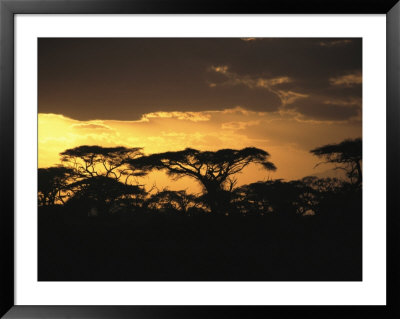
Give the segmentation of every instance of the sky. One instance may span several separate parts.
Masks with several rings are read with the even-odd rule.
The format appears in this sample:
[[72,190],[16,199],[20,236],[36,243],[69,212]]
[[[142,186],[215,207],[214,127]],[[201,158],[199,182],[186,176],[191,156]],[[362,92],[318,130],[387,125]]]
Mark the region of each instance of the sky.
[[[278,178],[290,180],[310,175],[325,176],[338,174],[326,165],[314,166],[320,161],[308,152],[315,147],[362,136],[362,40],[357,38],[100,38],[40,38],[38,44],[38,82],[39,168],[60,164],[59,153],[68,148],[83,145],[142,147],[145,154],[183,149],[189,147],[201,150],[212,150],[253,146],[266,150],[278,169],[272,173],[250,165],[239,177],[239,184]],[[153,173],[139,182],[174,189],[196,189],[191,179],[173,182],[161,173]]]

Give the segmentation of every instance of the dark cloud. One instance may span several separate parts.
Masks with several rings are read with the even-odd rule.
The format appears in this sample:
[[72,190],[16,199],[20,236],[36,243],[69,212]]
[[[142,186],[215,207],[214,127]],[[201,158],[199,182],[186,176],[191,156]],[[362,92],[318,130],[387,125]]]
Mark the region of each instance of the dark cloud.
[[354,119],[361,114],[361,105],[359,100],[341,100],[329,99],[324,96],[317,96],[312,98],[301,100],[291,106],[304,117],[308,119],[317,120],[343,121],[350,119]]
[[[257,111],[274,111],[283,106],[282,97],[289,92],[308,96],[291,101],[286,107],[294,108],[307,117],[331,120],[351,118],[354,114],[354,108],[324,104],[324,100],[340,100],[361,98],[361,86],[358,82],[350,85],[333,85],[332,79],[343,79],[345,84],[352,81],[351,74],[361,74],[361,39],[281,38],[245,41],[239,38],[185,39],[89,39],[41,38],[39,42],[39,112],[60,114],[80,120],[100,119],[137,120],[145,113],[161,111],[194,111],[217,110],[238,106]],[[291,78],[288,82],[276,83],[270,87],[255,84],[260,79],[271,79],[283,77]],[[227,66],[236,78],[236,82],[228,81],[227,76],[212,70],[212,66]]]
[[346,39],[342,40],[340,39],[334,40],[336,39],[330,40],[332,39],[326,39],[328,40],[323,40],[318,43],[318,45],[328,47],[336,46],[340,46],[347,45],[352,43],[352,40],[350,39]]

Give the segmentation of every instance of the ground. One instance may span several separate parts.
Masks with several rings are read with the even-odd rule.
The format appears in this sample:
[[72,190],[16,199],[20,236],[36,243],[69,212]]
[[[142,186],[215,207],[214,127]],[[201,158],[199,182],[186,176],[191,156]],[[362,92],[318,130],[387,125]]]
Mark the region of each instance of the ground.
[[277,216],[186,216],[155,214],[131,214],[125,217],[87,218],[72,221],[61,217],[68,213],[61,208],[39,209],[39,265],[38,275],[40,281],[316,281],[349,281],[362,280],[361,210],[354,211],[354,206],[353,211],[334,213],[327,217],[315,216],[284,218]]

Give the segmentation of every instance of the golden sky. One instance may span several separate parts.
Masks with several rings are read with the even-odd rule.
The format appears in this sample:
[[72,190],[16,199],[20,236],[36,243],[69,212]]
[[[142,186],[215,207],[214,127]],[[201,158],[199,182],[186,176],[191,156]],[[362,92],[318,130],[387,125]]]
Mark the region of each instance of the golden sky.
[[[158,152],[181,150],[187,147],[191,147],[201,150],[217,150],[223,148],[241,149],[250,145],[270,152],[271,160],[279,169],[275,172],[267,172],[255,166],[251,166],[239,176],[239,184],[278,178],[289,180],[301,178],[308,175],[334,175],[335,171],[327,172],[330,167],[324,166],[315,167],[319,160],[309,153],[310,149],[328,143],[338,142],[346,138],[354,138],[360,136],[360,126],[347,121],[335,122],[308,120],[301,119],[298,114],[291,112],[265,113],[248,111],[239,107],[220,111],[198,112],[162,112],[145,114],[142,119],[135,121],[98,120],[84,121],[74,120],[61,115],[39,113],[39,167],[46,167],[61,163],[58,154],[68,148],[84,145],[142,147],[146,154]],[[138,181],[150,186],[154,184],[159,188],[168,187],[172,189],[197,189],[189,178],[173,183],[162,174],[151,174],[147,179]]]
[[[253,146],[270,152],[272,162],[277,166],[277,172],[268,172],[251,165],[239,177],[239,185],[260,180],[282,178],[288,180],[297,179],[310,175],[335,175],[329,166],[315,167],[319,160],[308,152],[316,147],[362,136],[361,106],[362,78],[361,39],[257,39],[253,38],[207,39],[39,39],[39,113],[38,117],[39,133],[38,150],[40,168],[60,164],[59,153],[67,149],[82,145],[142,147],[145,154],[183,149],[189,147],[201,150],[236,149]],[[138,182],[160,188],[199,190],[193,180],[186,178],[174,183],[162,173],[153,173]]]

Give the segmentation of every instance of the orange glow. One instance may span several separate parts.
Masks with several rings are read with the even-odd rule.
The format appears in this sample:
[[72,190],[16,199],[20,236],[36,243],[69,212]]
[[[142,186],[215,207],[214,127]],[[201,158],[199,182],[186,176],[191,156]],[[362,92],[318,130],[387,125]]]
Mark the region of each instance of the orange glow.
[[[39,114],[39,168],[60,164],[59,153],[67,149],[82,145],[142,147],[145,154],[160,152],[181,150],[188,147],[204,150],[215,150],[223,148],[232,148],[237,149],[253,146],[266,150],[271,154],[271,160],[279,169],[275,172],[267,172],[255,166],[247,167],[238,177],[238,185],[263,180],[283,178],[287,180],[298,179],[308,175],[333,176],[338,173],[325,166],[315,167],[319,160],[310,154],[309,150],[317,146],[338,141],[350,137],[361,136],[361,125],[345,122],[332,122],[304,121],[295,113],[259,113],[245,110],[238,108],[221,111],[191,112],[161,112],[146,114],[139,121],[119,121],[107,120],[79,121],[55,114]],[[186,189],[191,192],[199,192],[200,188],[194,181],[188,178],[173,181],[163,173],[154,172],[137,181],[149,188],[154,185],[160,189],[167,187],[171,189]]]

